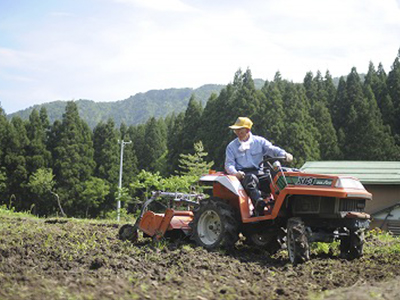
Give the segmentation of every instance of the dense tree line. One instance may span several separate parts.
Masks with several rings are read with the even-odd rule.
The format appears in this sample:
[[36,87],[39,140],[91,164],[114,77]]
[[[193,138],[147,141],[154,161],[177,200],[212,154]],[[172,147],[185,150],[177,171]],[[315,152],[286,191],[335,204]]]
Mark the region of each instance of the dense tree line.
[[0,106],[0,201],[19,210],[31,210],[41,215],[53,215],[62,211],[71,216],[101,216],[115,208],[118,185],[121,140],[133,142],[124,149],[123,186],[129,191],[137,191],[141,178],[154,174],[164,177],[187,174],[190,168],[182,162],[182,158],[197,159],[205,154],[194,155],[196,151],[204,151],[208,153],[206,160],[214,163],[214,168],[222,171],[226,145],[236,136],[227,128],[239,116],[249,116],[254,122],[253,132],[265,137],[293,154],[295,158],[294,165],[300,167],[306,160],[400,160],[400,50],[388,74],[380,64],[376,69],[372,62],[363,81],[354,67],[347,76],[341,77],[336,87],[329,72],[323,76],[319,71],[315,74],[307,73],[302,83],[294,83],[283,79],[279,72],[260,89],[256,88],[250,70],[236,72],[232,81],[218,94],[212,94],[204,105],[192,95],[185,111],[162,118],[151,117],[144,124],[127,126],[123,123],[118,127],[112,119],[97,124],[92,130],[80,116],[76,102],[68,102],[62,118],[50,124],[46,109],[34,110],[26,121],[17,116],[8,121]]

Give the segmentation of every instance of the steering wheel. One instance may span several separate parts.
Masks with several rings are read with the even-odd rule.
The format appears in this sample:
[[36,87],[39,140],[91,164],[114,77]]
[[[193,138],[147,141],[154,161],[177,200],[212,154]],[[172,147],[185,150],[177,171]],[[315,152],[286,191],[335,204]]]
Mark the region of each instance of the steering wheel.
[[260,164],[260,168],[265,162],[264,169],[269,168],[272,172],[275,169],[273,165],[277,161],[281,163],[282,162],[286,162],[286,158],[285,156],[271,157],[265,156]]
[[270,157],[266,156],[263,158],[263,162],[271,163],[276,161],[285,162],[286,162],[286,156]]

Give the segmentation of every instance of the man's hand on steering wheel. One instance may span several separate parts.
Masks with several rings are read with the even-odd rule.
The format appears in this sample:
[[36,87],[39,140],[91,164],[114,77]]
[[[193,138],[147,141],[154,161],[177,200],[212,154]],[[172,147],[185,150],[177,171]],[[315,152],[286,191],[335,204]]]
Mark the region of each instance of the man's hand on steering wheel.
[[293,155],[289,153],[286,153],[285,160],[288,164],[289,163],[293,161]]
[[234,174],[239,180],[242,180],[244,177],[245,173],[242,171],[238,171],[238,172]]

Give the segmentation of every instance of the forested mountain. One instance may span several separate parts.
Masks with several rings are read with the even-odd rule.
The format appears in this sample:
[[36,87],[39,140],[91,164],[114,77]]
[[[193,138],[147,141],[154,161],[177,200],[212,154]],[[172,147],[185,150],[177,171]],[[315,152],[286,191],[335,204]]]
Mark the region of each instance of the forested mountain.
[[[204,105],[212,93],[218,94],[224,85],[207,84],[196,89],[188,88],[184,88],[178,89],[174,88],[162,90],[151,90],[145,93],[139,93],[124,100],[109,102],[95,102],[91,100],[75,100],[79,113],[82,119],[87,122],[90,128],[94,128],[100,121],[106,122],[110,117],[118,127],[122,123],[129,125],[135,125],[144,123],[151,117],[160,118],[172,113],[178,113],[185,110],[192,94]],[[19,116],[24,120],[28,119],[31,112],[35,109],[39,111],[42,107],[46,108],[49,120],[52,124],[56,120],[61,118],[68,101],[54,101],[47,103],[33,106],[27,109],[16,112],[7,116],[10,119],[15,116]]]
[[[250,117],[254,122],[252,132],[265,137],[294,155],[293,166],[300,167],[307,160],[400,160],[400,50],[387,74],[380,63],[377,67],[371,62],[364,80],[353,67],[347,76],[342,76],[336,85],[328,70],[323,76],[320,72],[305,74],[302,84],[284,80],[278,71],[272,81],[263,82],[262,86],[257,86],[249,69],[244,72],[239,70],[234,74],[233,81],[225,86],[218,86],[220,92],[212,93],[215,87],[207,86],[202,97],[210,95],[208,99],[201,98],[191,89],[152,91],[134,96],[132,103],[121,101],[120,117],[103,119],[89,127],[85,118],[90,111],[91,123],[96,113],[85,107],[86,115],[80,111],[91,101],[67,101],[60,117],[51,122],[45,106],[34,110],[23,120],[18,114],[8,119],[0,106],[0,204],[11,204],[18,210],[36,210],[38,214],[56,214],[62,205],[67,214],[73,216],[100,216],[115,208],[120,147],[118,140],[133,141],[124,149],[124,187],[130,197],[146,192],[149,187],[159,189],[164,188],[175,191],[182,187],[173,175],[183,174],[181,158],[197,154],[195,145],[209,155],[204,158],[217,170],[223,170],[226,145],[236,137],[228,127],[240,116]],[[140,111],[134,124],[129,124],[124,117],[136,114]],[[180,103],[182,109],[177,111],[167,103]],[[173,178],[169,185],[164,184],[166,178]],[[164,94],[161,101],[158,94]]]
[[[100,121],[106,122],[110,117],[118,127],[122,123],[129,125],[135,125],[145,123],[149,118],[153,117],[158,118],[167,116],[168,114],[181,112],[185,110],[192,94],[204,105],[212,93],[218,94],[225,85],[210,84],[206,84],[196,89],[188,88],[173,88],[162,90],[153,90],[143,93],[139,93],[124,100],[109,102],[95,102],[91,100],[85,100],[81,99],[75,101],[77,105],[79,113],[82,119],[87,122],[90,128],[94,128]],[[7,115],[7,118],[10,119],[15,116],[19,116],[24,120],[28,119],[31,112],[35,109],[39,111],[42,107],[46,108],[49,120],[52,124],[56,120],[61,118],[66,106],[67,101],[54,101],[47,103],[38,105]],[[255,79],[255,86],[259,89],[263,86],[265,81],[261,79]]]

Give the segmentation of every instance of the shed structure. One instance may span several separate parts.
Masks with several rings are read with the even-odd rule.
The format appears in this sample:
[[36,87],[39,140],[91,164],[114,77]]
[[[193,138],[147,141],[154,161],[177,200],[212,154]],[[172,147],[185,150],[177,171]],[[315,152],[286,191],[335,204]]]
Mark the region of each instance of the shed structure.
[[366,212],[370,214],[373,218],[370,228],[378,227],[382,229],[391,231],[395,234],[400,235],[400,161],[311,161],[306,163],[302,166],[301,170],[308,173],[340,175],[352,176],[358,178],[365,187],[373,196],[373,201],[367,201],[366,208]]

